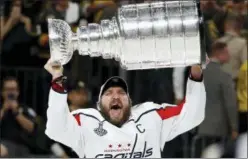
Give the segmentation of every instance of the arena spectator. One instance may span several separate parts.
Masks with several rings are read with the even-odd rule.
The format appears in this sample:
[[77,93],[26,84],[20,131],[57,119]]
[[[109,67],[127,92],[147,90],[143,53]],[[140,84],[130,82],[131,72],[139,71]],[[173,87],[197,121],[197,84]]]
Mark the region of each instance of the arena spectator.
[[[237,103],[235,90],[233,82],[231,76],[225,72],[221,69],[221,65],[227,62],[230,58],[226,44],[221,42],[217,42],[213,44],[212,49],[210,55],[210,61],[205,70],[203,71],[204,75],[204,80],[207,98],[206,103],[206,108],[205,117],[204,121],[200,125],[198,129],[198,133],[203,139],[204,147],[203,148],[211,144],[218,142],[225,144],[230,138],[235,139],[238,134],[237,107]],[[196,146],[198,148],[202,146]]]
[[83,12],[85,16],[90,18],[89,22],[93,22],[98,23],[103,19],[108,19],[112,18],[115,14],[117,10],[117,6],[115,0],[86,0],[82,2]]
[[247,126],[248,123],[247,122],[248,113],[247,108],[248,107],[247,102],[248,98],[247,93],[248,88],[247,87],[247,81],[248,71],[247,73],[248,64],[247,60],[245,61],[241,67],[238,75],[237,88],[237,93],[239,108],[239,133],[243,133],[248,131]]
[[233,3],[231,8],[233,8],[231,10],[232,14],[237,15],[247,15],[247,10],[245,2],[245,0],[232,0]]
[[24,14],[24,8],[21,0],[14,0],[12,1],[4,1],[4,3],[1,3],[1,8],[5,8],[4,9],[3,13],[2,11],[0,16],[1,30],[1,36],[0,38],[2,42],[2,60],[2,65],[9,66],[18,65],[28,65],[33,64],[33,58],[31,58],[30,53],[30,49],[33,43],[32,28],[32,23],[29,17]]
[[227,19],[225,23],[225,36],[219,39],[219,41],[224,42],[227,44],[228,49],[230,56],[230,61],[227,63],[223,65],[223,67],[224,71],[230,74],[234,80],[236,80],[238,73],[239,69],[243,63],[247,60],[247,43],[245,39],[241,37],[240,38],[241,25],[239,21],[239,18],[235,16],[232,16]]
[[80,18],[80,11],[79,4],[71,1],[69,0],[52,0],[54,1],[49,1],[46,7],[44,8],[39,17],[40,21],[42,34],[41,35],[39,39],[39,42],[40,46],[44,48],[48,48],[48,24],[47,19],[51,18],[64,20],[65,21],[71,26],[73,31],[75,31],[78,25]]
[[221,6],[219,5],[218,5],[217,1],[213,0],[215,1],[211,0],[201,0],[200,3],[201,10],[203,14],[204,18],[205,21],[212,20],[214,17],[215,16],[222,12],[223,12],[223,10]]
[[6,157],[26,157],[30,154],[29,149],[30,138],[35,135],[35,130],[37,126],[35,120],[36,114],[34,110],[18,102],[19,90],[18,80],[12,77],[8,77],[3,80],[2,91],[2,99],[0,119],[1,132],[0,137],[1,135],[1,145],[6,149],[8,156]]
[[1,40],[3,40],[12,29],[17,25],[21,23],[25,24],[24,25],[24,27],[27,32],[31,32],[31,22],[30,18],[22,14],[22,1],[20,0],[14,0],[14,1],[7,3],[7,2],[3,4],[5,9],[3,10],[6,10],[3,15],[0,15],[1,17],[1,24],[3,25],[1,28]]
[[69,92],[68,99],[70,110],[71,111],[78,110],[76,109],[88,108],[93,107],[90,104],[90,97],[88,89],[86,87],[84,82],[80,81],[76,81],[74,85],[73,83],[70,89],[72,90]]
[[203,16],[204,20],[203,24],[204,26],[205,40],[206,50],[208,53],[210,49],[211,51],[211,46],[213,42],[219,38],[224,35],[224,28],[223,24],[226,17],[227,13],[223,6],[224,4],[226,4],[221,1],[203,0],[200,1],[200,6]]

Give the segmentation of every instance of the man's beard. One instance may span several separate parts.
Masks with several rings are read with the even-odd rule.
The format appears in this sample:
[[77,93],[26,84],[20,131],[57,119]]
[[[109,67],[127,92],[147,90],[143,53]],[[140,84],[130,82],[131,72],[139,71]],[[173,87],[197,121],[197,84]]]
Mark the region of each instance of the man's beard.
[[123,115],[122,119],[121,119],[118,121],[112,120],[110,116],[109,110],[104,109],[103,105],[100,102],[100,109],[101,109],[100,111],[105,120],[118,127],[120,127],[129,119],[131,112],[131,102],[129,99],[129,106],[128,106],[124,108],[121,109],[123,109],[122,112],[123,110]]

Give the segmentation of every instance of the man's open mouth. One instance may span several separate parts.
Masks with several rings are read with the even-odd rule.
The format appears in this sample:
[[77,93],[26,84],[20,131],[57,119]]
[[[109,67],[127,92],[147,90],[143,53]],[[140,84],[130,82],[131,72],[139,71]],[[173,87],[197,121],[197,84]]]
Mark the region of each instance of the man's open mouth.
[[111,106],[111,110],[117,110],[121,109],[121,106],[120,106],[116,104],[116,105]]
[[110,112],[110,117],[114,119],[117,118],[119,118],[121,114],[122,110],[122,107],[120,105],[116,104],[115,104],[111,106],[110,109],[109,114]]

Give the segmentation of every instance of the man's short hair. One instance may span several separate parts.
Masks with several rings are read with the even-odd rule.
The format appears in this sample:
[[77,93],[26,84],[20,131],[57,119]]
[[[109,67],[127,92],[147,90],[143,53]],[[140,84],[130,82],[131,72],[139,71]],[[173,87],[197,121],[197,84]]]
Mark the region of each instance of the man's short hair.
[[217,41],[213,43],[211,47],[211,51],[210,56],[214,55],[215,53],[224,49],[228,46],[227,45],[225,42]]

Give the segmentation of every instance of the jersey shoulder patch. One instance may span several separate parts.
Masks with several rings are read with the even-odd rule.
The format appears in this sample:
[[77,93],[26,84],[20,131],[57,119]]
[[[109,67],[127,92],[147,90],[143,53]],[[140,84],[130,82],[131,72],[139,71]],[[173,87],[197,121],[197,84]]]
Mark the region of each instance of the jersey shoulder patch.
[[99,111],[96,109],[92,108],[89,108],[85,109],[79,109],[71,112],[71,113],[73,116],[80,115],[80,118],[92,118],[96,120],[101,121],[103,118]]
[[139,104],[138,104],[132,107],[131,112],[132,110],[132,114],[136,115],[134,116],[139,116],[143,114],[148,112],[157,110],[161,108],[161,106],[155,103],[151,102],[147,102]]
[[158,115],[161,117],[162,121],[163,120],[176,116],[180,114],[183,107],[185,103],[185,100],[183,100],[183,102],[177,105],[173,105],[167,104],[166,103],[162,104],[162,107],[164,108],[157,110]]

